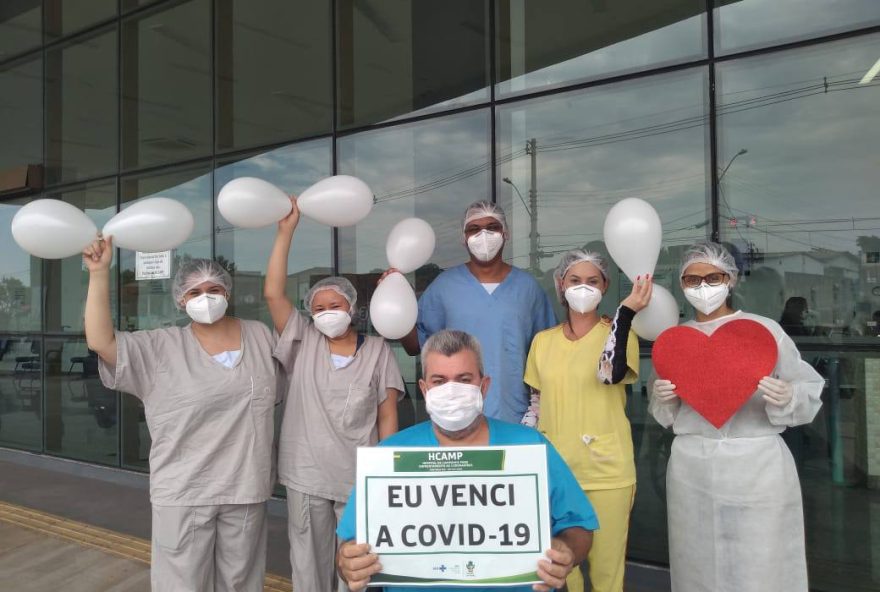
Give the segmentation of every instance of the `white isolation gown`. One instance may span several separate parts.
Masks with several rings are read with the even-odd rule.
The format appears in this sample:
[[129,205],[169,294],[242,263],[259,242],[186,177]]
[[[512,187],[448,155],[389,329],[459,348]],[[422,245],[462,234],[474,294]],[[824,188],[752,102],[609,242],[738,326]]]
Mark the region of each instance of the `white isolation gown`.
[[784,409],[766,404],[759,391],[718,430],[686,403],[678,399],[667,403],[652,399],[650,406],[651,413],[662,426],[672,428],[676,435],[667,469],[667,495],[672,591],[677,592],[802,592],[808,591],[803,511],[799,479],[792,456],[779,434],[787,427],[810,423],[821,406],[820,395],[825,381],[812,367],[802,360],[796,346],[777,323],[767,318],[739,311],[718,319],[706,322],[690,321],[684,324],[710,335],[724,323],[739,319],[748,319],[762,324],[775,336],[778,347],[778,360],[773,375],[792,384],[793,400]]

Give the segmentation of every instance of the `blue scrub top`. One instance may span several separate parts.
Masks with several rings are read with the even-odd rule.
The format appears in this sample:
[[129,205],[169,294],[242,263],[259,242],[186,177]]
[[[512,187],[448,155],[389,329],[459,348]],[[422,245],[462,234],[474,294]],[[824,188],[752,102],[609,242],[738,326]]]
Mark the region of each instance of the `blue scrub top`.
[[485,373],[492,378],[483,409],[486,416],[518,424],[529,407],[529,391],[523,380],[526,359],[533,337],[539,332],[557,324],[551,301],[533,277],[515,266],[491,295],[463,263],[440,274],[428,287],[419,299],[418,336],[421,346],[433,334],[444,329],[461,330],[476,336],[482,348]]
[[[512,445],[545,444],[547,453],[548,482],[550,497],[551,535],[556,536],[565,529],[579,527],[588,530],[597,530],[599,526],[594,509],[563,459],[549,441],[538,431],[531,428],[487,418],[489,429],[489,445]],[[382,447],[397,446],[440,446],[431,421],[425,421],[389,437],[377,445]],[[356,497],[353,489],[336,531],[339,540],[346,541],[356,538]],[[402,587],[394,586],[391,590],[402,592],[424,592],[425,587]],[[506,591],[517,592],[531,591],[531,585],[501,588]],[[430,587],[433,592],[450,592],[463,589],[460,587]],[[482,588],[466,587],[470,591],[496,591],[500,588]]]

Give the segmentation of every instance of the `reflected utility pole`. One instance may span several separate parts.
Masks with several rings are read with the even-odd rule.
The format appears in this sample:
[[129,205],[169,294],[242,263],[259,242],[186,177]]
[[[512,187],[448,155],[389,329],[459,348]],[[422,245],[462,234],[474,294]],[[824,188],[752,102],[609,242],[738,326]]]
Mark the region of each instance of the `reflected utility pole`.
[[510,185],[518,196],[530,218],[530,251],[529,256],[530,260],[529,267],[531,273],[536,277],[540,275],[539,259],[545,255],[539,251],[539,236],[537,228],[537,186],[536,139],[533,138],[526,142],[526,154],[531,156],[531,174],[529,194],[529,204],[526,204],[523,196],[514,182],[508,177],[504,177],[502,181]]
[[529,194],[530,235],[530,269],[533,275],[537,277],[540,273],[539,264],[539,237],[537,225],[537,155],[536,138],[531,138],[526,145],[526,153],[531,157],[531,176]]

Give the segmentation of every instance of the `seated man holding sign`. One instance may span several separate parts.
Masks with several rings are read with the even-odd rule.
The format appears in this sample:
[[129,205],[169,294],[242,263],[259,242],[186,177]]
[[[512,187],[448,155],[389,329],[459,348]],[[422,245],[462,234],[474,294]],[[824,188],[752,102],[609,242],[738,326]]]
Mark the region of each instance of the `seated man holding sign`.
[[[382,441],[380,448],[395,448],[393,462],[397,469],[409,456],[421,455],[422,465],[412,462],[403,477],[387,476],[378,471],[372,480],[413,484],[385,486],[381,498],[391,509],[401,509],[422,520],[423,524],[373,528],[378,534],[363,537],[359,532],[357,512],[366,506],[366,499],[359,505],[353,492],[336,531],[342,543],[337,553],[338,570],[353,592],[382,583],[464,583],[474,590],[472,586],[486,581],[496,585],[520,581],[541,582],[507,590],[548,590],[564,586],[567,574],[586,558],[598,523],[592,507],[575,478],[554,447],[537,430],[488,418],[481,413],[483,400],[491,378],[484,376],[479,342],[463,331],[443,330],[430,337],[421,350],[423,377],[419,382],[431,420],[414,426]],[[507,451],[479,449],[489,457],[496,452],[502,463],[506,455],[512,463],[516,452],[539,445],[541,470],[546,470],[546,494],[539,496],[534,479],[530,487],[520,487],[517,480],[533,478],[526,463],[496,477],[473,476],[477,462],[465,467],[460,457],[468,454],[467,447],[507,446]],[[522,580],[524,574],[508,577],[479,578],[480,553],[494,553],[496,547],[505,551],[497,554],[512,561],[539,542],[540,521],[528,523],[529,510],[541,507],[541,501],[533,501],[530,509],[524,507],[527,495],[548,501],[550,544],[539,547],[528,569],[533,577]],[[427,567],[425,577],[403,577],[384,573],[379,556],[388,553],[388,562],[401,556],[412,562],[423,561],[437,547],[457,548],[451,553],[473,558],[457,566],[438,559]],[[517,524],[491,523],[492,517],[513,507]],[[441,475],[424,468],[457,466],[464,468]],[[408,447],[430,447],[419,452],[396,451]],[[355,542],[355,537],[370,539],[375,544]],[[458,451],[438,452],[435,447],[449,447]],[[370,508],[378,497],[372,494]],[[430,474],[420,478],[419,470]]]

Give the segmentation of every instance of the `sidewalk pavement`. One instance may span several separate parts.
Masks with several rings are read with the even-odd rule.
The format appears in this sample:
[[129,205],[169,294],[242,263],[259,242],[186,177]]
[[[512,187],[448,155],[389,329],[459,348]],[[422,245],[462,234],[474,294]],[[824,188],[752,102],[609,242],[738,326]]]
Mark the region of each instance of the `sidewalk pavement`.
[[[150,510],[147,475],[0,449],[0,580],[3,589],[19,592],[47,592],[57,590],[68,592],[149,592]],[[290,592],[286,507],[283,499],[270,501],[266,592]],[[667,570],[628,564],[626,582],[627,592],[666,592],[670,589]]]

